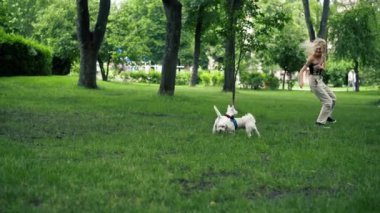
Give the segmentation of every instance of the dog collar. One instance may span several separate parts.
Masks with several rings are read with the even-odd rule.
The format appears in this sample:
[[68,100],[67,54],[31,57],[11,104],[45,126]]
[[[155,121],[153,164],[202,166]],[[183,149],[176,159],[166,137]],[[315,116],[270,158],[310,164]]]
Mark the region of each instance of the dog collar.
[[237,121],[235,120],[234,116],[231,116],[227,114],[224,115],[228,118],[229,118],[234,125],[235,129],[239,128],[238,127]]

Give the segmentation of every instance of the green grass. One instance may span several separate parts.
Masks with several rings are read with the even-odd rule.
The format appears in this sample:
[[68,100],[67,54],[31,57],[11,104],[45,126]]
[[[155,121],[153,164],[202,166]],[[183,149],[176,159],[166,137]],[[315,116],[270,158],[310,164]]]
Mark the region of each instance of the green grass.
[[313,126],[321,105],[310,91],[253,91],[237,90],[237,108],[240,114],[250,112],[255,116],[262,137],[247,138],[244,131],[240,130],[234,135],[212,135],[211,130],[215,118],[214,103],[223,112],[231,98],[231,94],[221,92],[221,88],[177,86],[174,98],[157,96],[158,85],[146,85],[99,82],[100,90],[87,90],[76,86],[77,78],[69,77],[16,77],[12,78],[0,78],[0,212],[378,212],[380,208],[380,109],[377,105],[380,96],[378,91],[354,93],[336,92],[338,100],[334,115],[338,122],[329,129],[321,129]]

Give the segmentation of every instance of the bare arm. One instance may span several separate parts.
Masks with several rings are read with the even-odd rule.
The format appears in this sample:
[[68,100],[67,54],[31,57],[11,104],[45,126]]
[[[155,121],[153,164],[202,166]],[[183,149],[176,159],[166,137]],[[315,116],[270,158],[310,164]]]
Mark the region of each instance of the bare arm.
[[299,74],[299,84],[300,88],[303,88],[304,82],[303,75],[304,77],[304,72],[308,71],[307,70],[307,69],[309,62],[305,63],[303,67],[300,69]]

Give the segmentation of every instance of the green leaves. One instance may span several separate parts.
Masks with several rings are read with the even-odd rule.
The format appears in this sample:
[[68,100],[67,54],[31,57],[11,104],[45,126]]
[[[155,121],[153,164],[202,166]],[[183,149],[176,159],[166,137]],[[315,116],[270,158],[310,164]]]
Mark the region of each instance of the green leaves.
[[157,64],[162,58],[164,49],[165,33],[165,19],[161,1],[158,0],[141,2],[137,0],[132,0],[125,4],[121,5],[120,9],[113,8],[109,18],[110,20],[107,31],[107,40],[111,46],[122,49],[121,57],[127,57],[134,61],[142,61],[144,56]]
[[354,7],[337,15],[332,21],[331,35],[334,46],[334,53],[337,58],[343,58],[353,60],[357,60],[364,64],[361,65],[376,65],[376,55],[380,55],[379,48],[380,44],[379,39],[379,30],[376,18],[379,14],[373,6],[364,2],[358,4]]

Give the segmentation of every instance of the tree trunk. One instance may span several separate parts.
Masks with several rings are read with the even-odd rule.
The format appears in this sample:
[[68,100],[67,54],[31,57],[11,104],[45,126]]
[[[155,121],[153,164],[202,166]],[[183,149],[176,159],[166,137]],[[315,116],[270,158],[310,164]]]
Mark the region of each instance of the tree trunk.
[[98,59],[97,59],[101,73],[102,79],[103,81],[107,81],[108,79],[108,77],[104,68],[104,63],[100,57],[98,55]]
[[227,0],[227,28],[225,48],[225,57],[224,61],[225,65],[224,76],[224,82],[223,91],[228,92],[234,91],[235,83],[235,74],[236,70],[235,65],[235,44],[236,30],[236,26],[237,20],[235,15],[238,10],[240,9],[241,5],[241,0]]
[[307,0],[302,0],[303,4],[304,10],[305,19],[308,30],[309,37],[310,41],[314,41],[316,37],[315,35],[315,31],[314,30],[313,25],[310,14],[309,1]]
[[320,24],[319,32],[318,33],[318,37],[326,40],[327,38],[327,23],[329,14],[329,10],[330,0],[324,0],[323,5],[323,9],[322,16]]
[[359,64],[358,60],[354,60],[354,64],[355,80],[356,80],[355,83],[355,92],[359,92],[360,90],[360,85],[359,70]]
[[287,73],[284,69],[283,79],[282,86],[282,90],[286,89],[285,88],[285,87],[286,73]]
[[110,0],[100,0],[99,7],[99,12],[96,23],[94,31],[90,31],[90,20],[88,8],[88,0],[76,0],[77,7],[78,21],[78,37],[80,45],[80,74],[79,78],[78,85],[88,88],[97,88],[96,79],[96,67],[97,55],[102,41],[104,37],[108,17],[110,9]]
[[234,32],[230,32],[230,36],[227,36],[226,40],[225,53],[225,65],[224,76],[225,76],[224,80],[224,84],[223,91],[227,92],[232,91],[233,91],[234,84],[235,64],[235,30]]
[[106,66],[107,70],[106,68],[106,72],[107,80],[109,75],[109,70],[111,58],[110,56],[107,60],[107,65]]
[[204,6],[202,5],[200,5],[198,9],[198,14],[195,32],[195,43],[193,59],[193,67],[190,85],[193,86],[197,85],[198,75],[199,60],[200,54],[201,42],[202,28],[203,22],[203,18]]
[[292,73],[290,72],[288,72],[288,90],[291,91],[292,89],[292,84],[291,86],[292,82]]
[[180,42],[181,26],[181,12],[182,4],[177,0],[162,0],[164,7],[167,20],[166,31],[166,41],[165,54],[163,60],[161,79],[159,91],[158,93],[161,95],[174,95],[175,86],[176,70],[177,63],[178,59],[178,54]]

